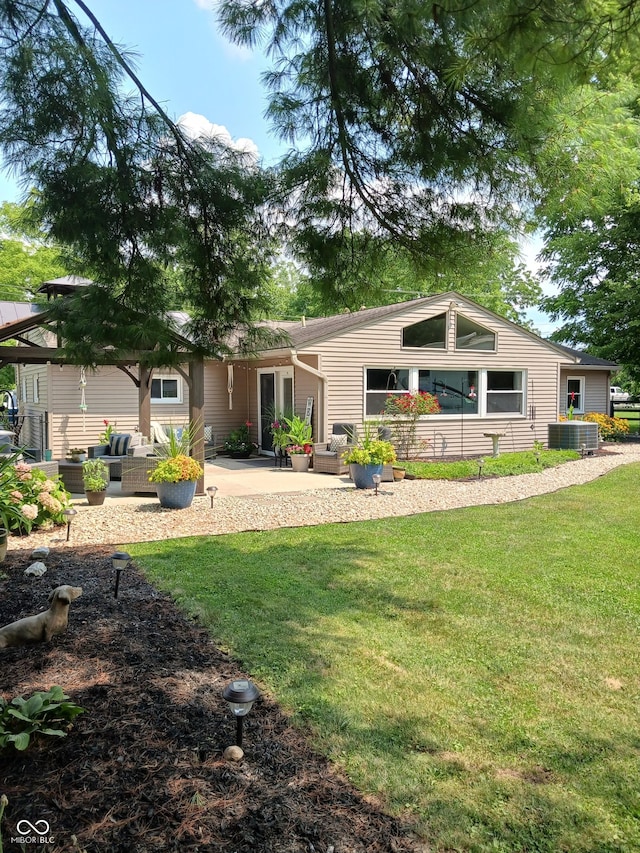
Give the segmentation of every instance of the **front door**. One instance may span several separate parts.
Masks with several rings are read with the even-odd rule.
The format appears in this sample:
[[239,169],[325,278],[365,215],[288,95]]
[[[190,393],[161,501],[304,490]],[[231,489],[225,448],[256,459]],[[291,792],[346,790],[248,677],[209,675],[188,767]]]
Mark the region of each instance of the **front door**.
[[259,369],[258,374],[258,393],[259,419],[258,428],[262,453],[273,453],[273,445],[270,427],[276,417],[280,417],[284,414],[290,417],[293,411],[293,367],[272,369]]

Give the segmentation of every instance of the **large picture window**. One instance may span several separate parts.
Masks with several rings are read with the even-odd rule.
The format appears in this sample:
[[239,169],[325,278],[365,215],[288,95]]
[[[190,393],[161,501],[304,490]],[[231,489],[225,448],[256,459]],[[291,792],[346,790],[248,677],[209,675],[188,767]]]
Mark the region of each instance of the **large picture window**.
[[466,416],[523,415],[525,408],[526,373],[520,370],[493,371],[489,370],[453,370],[407,367],[379,368],[366,368],[365,387],[365,412],[367,416],[379,416],[384,410],[388,396],[424,391],[438,398],[442,415]]
[[151,402],[156,403],[182,403],[182,386],[180,377],[171,375],[152,378],[151,387]]
[[419,369],[418,374],[418,390],[427,392],[437,397],[442,414],[478,414],[478,371],[467,371],[425,370]]

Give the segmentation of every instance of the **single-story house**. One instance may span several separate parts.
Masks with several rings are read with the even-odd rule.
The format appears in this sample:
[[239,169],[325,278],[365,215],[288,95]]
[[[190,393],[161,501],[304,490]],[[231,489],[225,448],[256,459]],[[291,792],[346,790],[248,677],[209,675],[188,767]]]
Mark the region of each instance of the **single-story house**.
[[[269,428],[274,412],[291,411],[310,417],[315,441],[327,441],[334,423],[345,422],[360,426],[369,419],[378,419],[388,394],[422,390],[437,395],[442,412],[422,417],[417,429],[427,456],[442,457],[481,455],[492,451],[492,434],[500,434],[502,451],[530,449],[536,440],[547,444],[547,426],[564,414],[572,401],[575,415],[590,411],[608,413],[610,378],[618,366],[543,339],[454,291],[395,304],[326,317],[274,324],[288,335],[287,343],[249,357],[205,361],[202,411],[207,440],[220,444],[231,430],[250,421],[252,437],[261,453],[273,452]],[[134,432],[140,425],[135,364],[103,366],[89,372],[53,359],[45,363],[29,363],[29,350],[16,368],[19,411],[26,416],[22,442],[51,451],[54,459],[64,457],[70,447],[95,444],[107,418],[121,432]],[[151,421],[179,426],[189,419],[186,365],[183,369],[153,370],[151,382]],[[39,307],[23,303],[0,303],[0,340],[17,339],[26,346],[54,346],[51,334],[38,325]]]

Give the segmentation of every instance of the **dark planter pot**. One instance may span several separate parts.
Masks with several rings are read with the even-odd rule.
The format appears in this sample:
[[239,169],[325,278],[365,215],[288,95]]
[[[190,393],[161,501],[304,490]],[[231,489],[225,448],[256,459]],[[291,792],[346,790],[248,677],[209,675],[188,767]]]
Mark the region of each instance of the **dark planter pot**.
[[106,489],[101,491],[85,491],[85,494],[88,504],[92,506],[98,506],[103,504],[106,496]]
[[188,508],[191,504],[195,495],[197,481],[182,481],[175,483],[156,483],[156,489],[160,504],[163,508],[178,509],[183,509]]
[[362,465],[353,463],[349,465],[350,470],[350,474],[356,488],[361,489],[374,489],[373,475],[378,474],[382,476],[383,464],[374,464]]
[[8,544],[8,531],[4,528],[0,528],[0,563],[4,560],[6,556]]
[[251,457],[251,451],[250,450],[246,451],[232,451],[230,454],[231,458],[236,459],[247,459]]

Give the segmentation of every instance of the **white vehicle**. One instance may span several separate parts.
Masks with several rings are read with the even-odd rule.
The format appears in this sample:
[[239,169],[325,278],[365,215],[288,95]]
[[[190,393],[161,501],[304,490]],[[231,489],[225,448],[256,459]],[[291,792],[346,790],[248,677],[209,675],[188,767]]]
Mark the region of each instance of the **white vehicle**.
[[629,400],[630,394],[624,391],[621,387],[617,386],[610,386],[610,400],[613,402],[625,402]]

